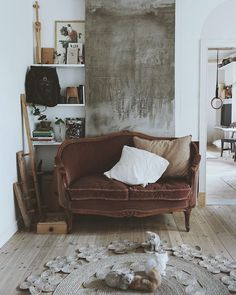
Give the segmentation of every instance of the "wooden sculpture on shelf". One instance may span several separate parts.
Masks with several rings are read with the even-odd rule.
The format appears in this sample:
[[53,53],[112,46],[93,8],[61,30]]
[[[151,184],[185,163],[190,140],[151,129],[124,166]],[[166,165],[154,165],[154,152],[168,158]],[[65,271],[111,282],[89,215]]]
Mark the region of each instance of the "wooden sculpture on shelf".
[[35,1],[34,5],[33,6],[35,10],[36,19],[34,27],[35,28],[35,32],[36,48],[36,62],[37,64],[41,64],[41,22],[39,20],[39,6],[38,1]]
[[69,104],[71,99],[75,100],[77,104],[78,103],[79,105],[79,98],[78,87],[67,87],[66,90],[66,103]]

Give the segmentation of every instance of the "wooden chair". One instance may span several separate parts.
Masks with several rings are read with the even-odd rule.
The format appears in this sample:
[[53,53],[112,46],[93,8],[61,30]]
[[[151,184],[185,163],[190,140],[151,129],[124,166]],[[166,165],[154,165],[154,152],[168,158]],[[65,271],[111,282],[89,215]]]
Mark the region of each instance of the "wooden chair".
[[[231,150],[229,151],[234,152],[236,151],[236,138],[234,138],[234,135],[236,132],[236,122],[232,122],[234,123],[231,123],[229,127],[231,128],[235,128],[235,131],[233,132],[232,133],[231,138],[225,138],[221,139],[221,157],[223,156],[223,152],[227,150]],[[225,143],[231,144],[230,145],[230,147],[225,147]],[[234,157],[234,161],[236,161],[235,156]]]

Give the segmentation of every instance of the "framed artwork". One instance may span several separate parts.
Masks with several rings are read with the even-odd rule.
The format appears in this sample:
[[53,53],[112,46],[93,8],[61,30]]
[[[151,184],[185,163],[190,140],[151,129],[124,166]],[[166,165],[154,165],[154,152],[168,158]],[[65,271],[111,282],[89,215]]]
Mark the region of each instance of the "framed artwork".
[[85,136],[85,119],[83,118],[67,118],[65,119],[66,123],[66,139],[73,139],[80,138]]
[[[84,63],[84,53],[85,31],[85,21],[66,21],[55,21],[55,39],[56,63],[63,64],[69,63],[73,63],[82,64]],[[74,51],[77,50],[77,52]],[[68,57],[69,54],[69,59]]]

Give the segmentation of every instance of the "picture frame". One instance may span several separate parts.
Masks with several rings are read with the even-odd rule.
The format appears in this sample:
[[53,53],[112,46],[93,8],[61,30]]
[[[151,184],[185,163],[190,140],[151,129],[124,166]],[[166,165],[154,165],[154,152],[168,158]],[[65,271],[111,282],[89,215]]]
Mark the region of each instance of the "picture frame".
[[[67,59],[68,48],[70,52],[71,48],[78,48],[78,54],[75,55],[78,56],[77,60],[77,64],[84,64],[84,53],[85,31],[85,21],[75,20],[64,20],[62,21],[58,20],[56,21],[55,22],[55,48],[56,54],[55,58],[58,64],[67,64],[68,60],[71,60],[71,58]],[[77,46],[72,46],[72,43],[75,45]],[[74,64],[75,60],[73,60]]]
[[66,124],[66,139],[76,139],[81,138],[85,136],[85,118],[77,118],[79,117],[73,118],[75,117],[71,118],[67,117],[65,120]]

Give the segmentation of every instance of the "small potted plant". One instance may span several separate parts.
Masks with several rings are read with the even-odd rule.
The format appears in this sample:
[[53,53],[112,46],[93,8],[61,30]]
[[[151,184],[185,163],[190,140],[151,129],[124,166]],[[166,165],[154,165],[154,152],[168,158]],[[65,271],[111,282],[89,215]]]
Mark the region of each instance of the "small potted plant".
[[45,112],[46,108],[46,106],[44,110],[40,110],[40,108],[35,106],[36,105],[32,104],[33,109],[32,112],[33,115],[38,117],[38,121],[40,121],[39,126],[40,129],[46,130],[50,130],[51,128],[51,121],[47,121],[47,116],[42,112]]

